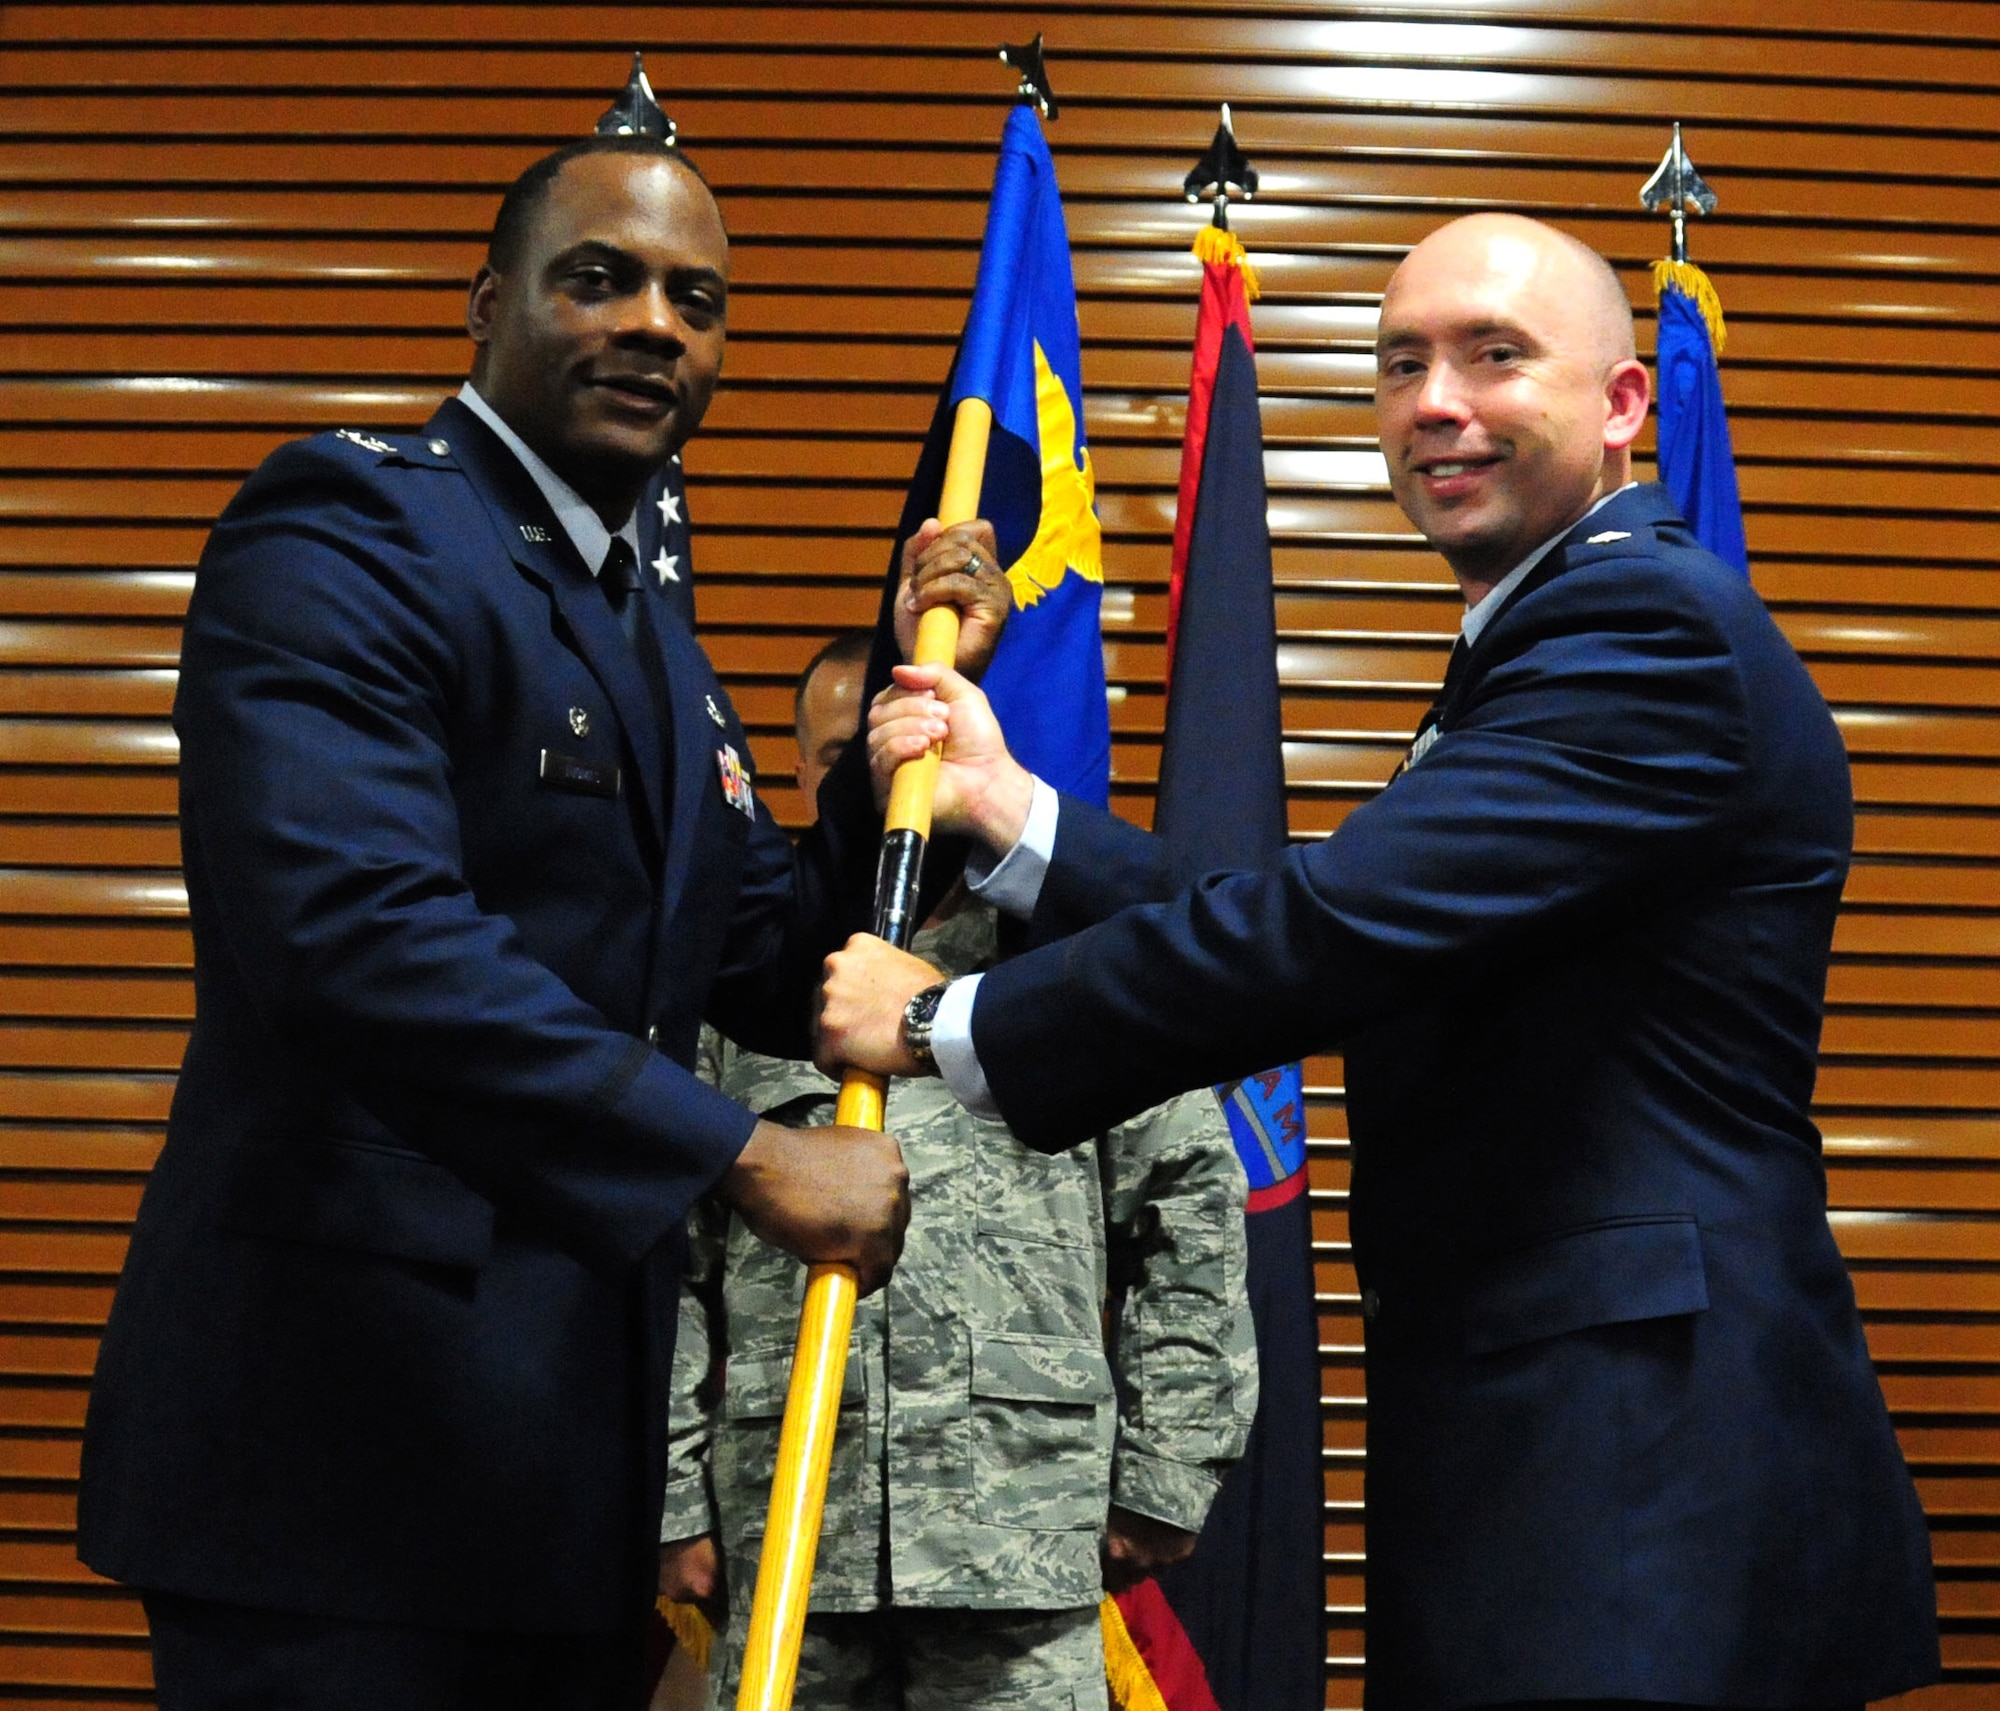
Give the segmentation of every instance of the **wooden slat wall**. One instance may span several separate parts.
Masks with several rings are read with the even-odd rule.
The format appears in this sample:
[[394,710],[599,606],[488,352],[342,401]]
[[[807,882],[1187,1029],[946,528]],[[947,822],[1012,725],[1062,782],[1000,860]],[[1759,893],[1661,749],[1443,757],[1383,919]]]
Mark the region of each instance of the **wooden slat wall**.
[[[1641,305],[1664,232],[1634,201],[1676,118],[1724,206],[1692,238],[1732,317],[1726,376],[1759,585],[1836,705],[1855,760],[1861,847],[1839,940],[1820,1088],[1834,1211],[1890,1400],[1934,1522],[1951,1680],[1926,1706],[2000,1705],[2000,499],[2000,6],[1983,0],[1575,0],[1310,6],[1291,0],[1053,0],[1039,12],[977,7],[7,4],[0,16],[0,1704],[146,1704],[149,1679],[137,1606],[78,1567],[68,1538],[84,1387],[133,1208],[158,1141],[191,1009],[169,725],[178,622],[205,529],[240,477],[279,439],[322,426],[414,425],[465,367],[459,303],[499,190],[524,163],[592,122],[636,45],[725,203],[738,278],[725,389],[691,458],[703,628],[748,720],[773,801],[790,816],[789,680],[830,627],[866,623],[912,454],[965,306],[1006,85],[992,47],[1046,28],[1065,115],[1052,131],[1076,250],[1088,409],[1106,530],[1118,804],[1144,818],[1157,765],[1164,584],[1196,271],[1179,183],[1229,99],[1265,194],[1237,217],[1267,285],[1256,315],[1272,484],[1294,832],[1322,836],[1383,781],[1438,680],[1457,611],[1450,579],[1394,511],[1372,460],[1369,344],[1378,292],[1402,249],[1451,211],[1496,204],[1551,216],[1611,254]],[[1359,1705],[1363,1665],[1360,1334],[1346,1260],[1340,1064],[1311,1065],[1326,1402],[1331,1706]]]

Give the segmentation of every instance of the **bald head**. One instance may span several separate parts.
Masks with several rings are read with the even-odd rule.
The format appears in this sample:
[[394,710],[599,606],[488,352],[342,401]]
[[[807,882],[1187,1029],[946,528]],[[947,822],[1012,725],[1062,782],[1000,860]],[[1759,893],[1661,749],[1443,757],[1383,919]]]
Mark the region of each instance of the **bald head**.
[[1600,254],[1570,234],[1539,221],[1508,213],[1479,213],[1448,222],[1417,244],[1392,276],[1384,298],[1384,321],[1388,320],[1400,286],[1431,283],[1440,276],[1468,283],[1482,274],[1512,280],[1561,315],[1606,368],[1619,361],[1637,358],[1634,325],[1629,301],[1615,270]]
[[1636,360],[1631,310],[1615,271],[1588,246],[1546,224],[1509,214],[1478,214],[1451,222],[1423,239],[1397,269],[1384,296],[1378,339],[1377,406],[1383,448],[1398,503],[1452,565],[1473,602],[1539,544],[1579,519],[1598,498],[1630,480],[1630,446],[1643,421],[1650,392],[1645,370]]

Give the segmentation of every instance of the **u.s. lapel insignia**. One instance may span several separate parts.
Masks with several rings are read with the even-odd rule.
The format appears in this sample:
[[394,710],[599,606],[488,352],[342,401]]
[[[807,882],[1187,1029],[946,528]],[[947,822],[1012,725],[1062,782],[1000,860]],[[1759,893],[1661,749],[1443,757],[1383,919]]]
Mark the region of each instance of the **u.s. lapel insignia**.
[[727,729],[727,722],[711,693],[704,697],[706,711],[714,724],[719,728]]
[[745,815],[754,817],[754,796],[750,779],[734,746],[725,744],[717,752],[717,760],[723,793],[727,802]]
[[337,430],[335,436],[346,440],[362,449],[379,454],[389,454],[395,448],[387,442],[375,437],[352,430]]
[[1603,545],[1631,538],[1629,531],[1607,530],[1587,538],[1585,545]]
[[520,523],[519,530],[522,538],[530,543],[545,544],[551,542],[553,537],[549,530],[541,526],[527,523]]
[[1411,745],[1403,765],[1404,770],[1412,768],[1422,760],[1441,733],[1441,725],[1433,724],[1419,735]]
[[572,705],[568,711],[568,723],[574,735],[579,738],[587,736],[591,727],[591,721],[588,711],[580,705]]

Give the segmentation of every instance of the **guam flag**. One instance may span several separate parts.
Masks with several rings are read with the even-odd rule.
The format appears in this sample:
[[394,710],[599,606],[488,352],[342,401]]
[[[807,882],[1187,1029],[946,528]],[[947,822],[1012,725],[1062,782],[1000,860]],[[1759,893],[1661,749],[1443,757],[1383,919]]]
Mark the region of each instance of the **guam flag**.
[[[898,528],[898,546],[937,510],[955,408],[964,398],[983,398],[994,412],[978,514],[992,521],[1016,608],[982,684],[1020,762],[1057,789],[1103,807],[1108,798],[1109,734],[1100,621],[1103,571],[1092,467],[1084,436],[1078,323],[1067,233],[1052,159],[1032,107],[1015,106],[1003,134],[975,289],[954,363],[943,389]],[[887,681],[887,622],[879,630],[871,680]],[[885,602],[892,597],[898,564],[892,560]]]
[[[1256,1325],[1261,1381],[1259,1409],[1244,1460],[1226,1477],[1191,1560],[1116,1600],[1124,1627],[1167,1711],[1318,1711],[1324,1702],[1324,1593],[1318,1347],[1306,1188],[1304,1103],[1299,1065],[1291,1063],[1218,1090],[1248,1179],[1249,1288]],[[1287,844],[1273,586],[1259,409],[1242,248],[1229,232],[1210,226],[1195,245],[1205,267],[1180,483],[1169,607],[1169,696],[1156,828],[1183,883],[1211,870],[1262,865]],[[1126,1711],[1153,1704],[1142,1683],[1129,1692],[1112,1669]],[[1119,1653],[1119,1637],[1107,1616],[1108,1649]]]
[[1701,544],[1748,577],[1749,570],[1737,479],[1717,363],[1726,335],[1719,298],[1706,274],[1689,262],[1662,260],[1653,265],[1658,304],[1657,361],[1659,395],[1657,431],[1660,478]]

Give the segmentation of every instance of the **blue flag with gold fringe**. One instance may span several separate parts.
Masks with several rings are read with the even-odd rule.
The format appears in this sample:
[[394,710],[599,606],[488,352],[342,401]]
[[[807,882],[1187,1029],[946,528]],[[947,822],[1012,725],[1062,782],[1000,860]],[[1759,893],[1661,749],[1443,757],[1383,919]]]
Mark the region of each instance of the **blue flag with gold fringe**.
[[1660,479],[1702,545],[1748,577],[1749,569],[1737,477],[1717,362],[1726,335],[1719,300],[1707,275],[1689,262],[1661,261],[1653,265],[1659,307],[1656,358],[1658,377],[1657,430]]

